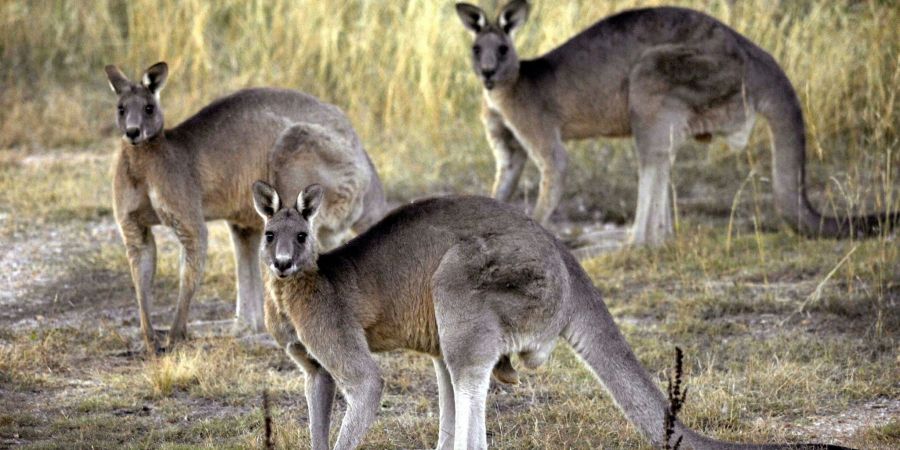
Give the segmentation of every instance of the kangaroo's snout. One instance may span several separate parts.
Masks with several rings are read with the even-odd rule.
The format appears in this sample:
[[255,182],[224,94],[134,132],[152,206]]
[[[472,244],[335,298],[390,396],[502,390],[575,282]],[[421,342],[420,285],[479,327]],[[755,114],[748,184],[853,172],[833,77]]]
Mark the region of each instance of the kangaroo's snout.
[[280,278],[284,278],[290,275],[295,271],[295,267],[292,258],[274,258],[272,262],[271,267],[276,276]]
[[494,87],[495,81],[493,78],[496,73],[496,69],[482,69],[481,72],[485,88],[490,90]]
[[126,128],[125,134],[128,139],[133,142],[140,136],[140,128],[136,127]]
[[292,265],[292,260],[288,258],[285,259],[279,258],[274,260],[273,265],[278,271],[283,272],[287,271]]

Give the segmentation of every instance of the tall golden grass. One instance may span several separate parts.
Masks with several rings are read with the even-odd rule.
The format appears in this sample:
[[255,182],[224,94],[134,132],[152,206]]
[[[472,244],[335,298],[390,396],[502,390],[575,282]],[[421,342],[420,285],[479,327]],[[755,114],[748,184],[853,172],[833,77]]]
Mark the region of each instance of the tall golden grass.
[[[0,147],[38,148],[86,144],[111,135],[113,100],[101,68],[114,62],[132,76],[159,59],[170,63],[170,83],[163,95],[169,125],[173,125],[215,97],[246,86],[264,85],[297,88],[341,106],[350,116],[393,192],[451,189],[485,192],[492,173],[492,162],[478,117],[481,89],[468,64],[470,38],[458,22],[452,1],[369,1],[271,0],[173,1],[143,0],[48,1],[8,0],[0,4],[0,81]],[[531,18],[517,38],[520,54],[527,58],[551,49],[600,18],[627,8],[669,3],[699,9],[720,19],[772,53],[786,71],[802,97],[810,132],[810,157],[879,192],[877,203],[893,202],[884,195],[897,184],[889,168],[898,164],[896,95],[900,77],[896,24],[900,22],[900,9],[882,1],[824,1],[632,0],[610,1],[577,0],[564,2],[534,1]],[[575,166],[595,166],[574,177],[571,186],[587,190],[619,172],[629,173],[622,181],[632,191],[633,171],[619,170],[632,164],[628,156],[619,164],[598,161],[595,148],[572,144]],[[622,140],[611,147],[616,155],[631,143]],[[481,2],[492,11],[500,2]],[[766,135],[757,127],[756,144]]]

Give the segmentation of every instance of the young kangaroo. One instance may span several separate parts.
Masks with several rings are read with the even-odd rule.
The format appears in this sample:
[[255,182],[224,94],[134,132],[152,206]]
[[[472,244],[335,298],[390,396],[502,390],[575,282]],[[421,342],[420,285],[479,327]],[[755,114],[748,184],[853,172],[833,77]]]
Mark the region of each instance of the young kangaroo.
[[[714,136],[725,136],[732,149],[746,146],[757,111],[766,118],[774,136],[773,183],[776,208],[785,221],[802,234],[810,236],[840,237],[851,234],[875,234],[890,222],[885,214],[843,219],[822,216],[809,203],[805,190],[805,129],[801,107],[791,83],[773,58],[746,38],[710,16],[687,9],[666,7],[631,10],[603,19],[555,49],[533,60],[519,60],[512,37],[527,19],[530,5],[524,0],[512,0],[492,22],[478,6],[458,2],[456,10],[466,28],[473,33],[472,64],[484,87],[484,125],[497,162],[492,196],[506,202],[514,192],[525,163],[530,156],[540,170],[541,180],[533,216],[545,225],[562,196],[568,157],[562,141],[573,139],[634,136],[639,164],[638,202],[631,240],[638,244],[658,244],[672,234],[670,171],[677,149],[689,138],[705,141]],[[894,213],[891,222],[900,221],[900,213]]]
[[[437,375],[440,413],[438,448],[481,449],[487,446],[485,430],[485,403],[491,371],[499,364],[509,363],[508,355],[518,354],[527,367],[537,367],[547,360],[559,335],[568,341],[609,391],[621,410],[656,447],[663,441],[666,400],[621,335],[592,282],[571,253],[552,234],[509,205],[482,197],[451,197],[422,200],[399,208],[345,245],[321,256],[308,232],[314,225],[323,190],[311,185],[300,194],[294,207],[281,200],[276,190],[262,181],[253,185],[254,203],[265,220],[265,239],[260,252],[270,271],[267,275],[266,326],[275,339],[307,374],[306,389],[313,449],[326,449],[335,386],[340,388],[348,403],[335,448],[347,449],[359,446],[379,407],[383,381],[372,353],[406,348],[432,356]],[[673,441],[683,436],[683,443],[695,449],[798,448],[802,446],[745,446],[708,439],[678,423]]]
[[170,344],[185,337],[189,304],[202,279],[207,247],[206,220],[225,219],[229,224],[235,251],[237,290],[236,322],[256,330],[263,329],[263,287],[257,254],[263,225],[254,212],[249,186],[254,179],[269,178],[288,191],[315,181],[331,188],[324,203],[322,233],[327,246],[334,246],[348,227],[360,232],[383,215],[385,204],[379,178],[345,115],[337,108],[300,92],[276,89],[249,89],[218,99],[176,127],[165,131],[159,95],[167,79],[167,64],[161,61],[146,70],[139,83],[133,83],[114,66],[105,67],[109,82],[117,97],[117,126],[124,136],[115,161],[113,182],[115,215],[125,244],[138,303],[142,334],[148,352],[160,349],[149,315],[156,262],[156,246],[150,226],[160,224],[173,228],[182,248],[178,307],[168,336]]

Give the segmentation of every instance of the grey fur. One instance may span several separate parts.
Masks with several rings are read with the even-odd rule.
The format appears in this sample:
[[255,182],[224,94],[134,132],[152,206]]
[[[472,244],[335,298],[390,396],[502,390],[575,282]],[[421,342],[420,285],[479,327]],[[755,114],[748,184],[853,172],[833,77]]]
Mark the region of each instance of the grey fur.
[[172,228],[182,246],[180,285],[176,314],[168,336],[170,344],[185,337],[189,304],[203,277],[207,243],[206,221],[224,219],[230,224],[235,252],[237,287],[236,323],[258,330],[263,328],[263,285],[257,259],[263,224],[253,210],[249,185],[259,178],[273,179],[285,191],[317,181],[334,190],[327,195],[322,215],[322,237],[335,247],[350,228],[359,233],[386,212],[380,180],[348,120],[339,109],[300,92],[276,89],[247,89],[216,100],[174,128],[165,130],[159,95],[168,74],[167,64],[161,62],[147,69],[140,84],[133,83],[114,66],[105,67],[110,85],[118,97],[117,126],[124,137],[114,165],[114,211],[126,248],[139,307],[142,335],[149,352],[160,347],[149,317],[157,253],[151,227],[159,223]]
[[835,237],[874,234],[900,218],[900,213],[838,219],[820,215],[808,202],[805,190],[805,129],[801,108],[792,85],[775,60],[769,54],[718,20],[694,10],[670,7],[629,10],[603,19],[548,53],[531,60],[519,60],[510,33],[527,18],[529,6],[525,0],[515,0],[506,5],[492,22],[479,7],[461,2],[455,7],[463,24],[474,36],[472,63],[484,86],[484,125],[498,165],[492,195],[506,201],[514,192],[526,159],[534,160],[541,174],[540,190],[533,216],[546,225],[562,196],[568,157],[562,141],[573,139],[634,136],[639,160],[639,193],[632,235],[633,243],[659,244],[672,234],[670,171],[677,150],[687,139],[707,140],[714,136],[724,136],[733,147],[745,147],[757,112],[765,116],[774,135],[773,182],[776,209],[788,224],[805,235]]
[[[372,352],[409,349],[432,356],[438,380],[440,419],[438,449],[484,449],[486,444],[484,409],[491,371],[511,354],[519,354],[524,363],[533,368],[546,361],[559,336],[568,341],[609,391],[623,412],[648,440],[658,447],[663,439],[665,398],[636,358],[608,312],[599,292],[571,253],[552,234],[509,205],[483,197],[450,197],[422,200],[397,209],[367,231],[334,251],[319,255],[313,240],[297,241],[296,234],[309,232],[308,213],[288,206],[264,215],[270,239],[261,252],[272,268],[272,247],[290,247],[293,271],[273,270],[267,273],[266,326],[275,339],[307,373],[307,393],[313,449],[328,448],[328,431],[335,384],[347,399],[347,409],[334,449],[347,449],[359,446],[379,407],[383,382]],[[677,423],[675,439],[683,435],[685,445],[698,449],[752,448],[781,448],[776,446],[740,446],[706,438]],[[258,181],[254,186],[255,200],[263,211],[273,195],[272,187]],[[299,204],[311,204],[320,193],[315,187],[304,190]]]

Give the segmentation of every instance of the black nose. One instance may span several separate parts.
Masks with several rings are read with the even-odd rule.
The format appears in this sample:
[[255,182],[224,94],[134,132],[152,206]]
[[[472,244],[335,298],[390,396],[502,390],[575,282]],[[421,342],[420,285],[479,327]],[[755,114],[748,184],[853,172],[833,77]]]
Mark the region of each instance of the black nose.
[[485,79],[490,79],[496,72],[495,70],[489,69],[485,69],[481,71]]
[[292,262],[290,259],[276,259],[273,264],[276,269],[281,272],[284,272],[291,268]]
[[129,139],[133,139],[137,138],[140,134],[140,129],[138,128],[128,128],[125,133],[126,135]]

